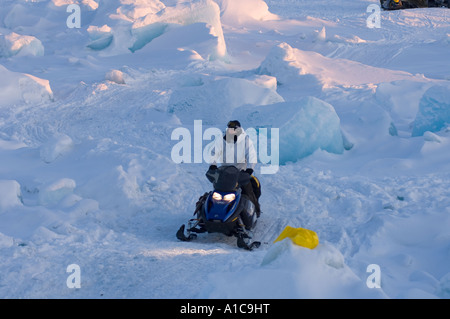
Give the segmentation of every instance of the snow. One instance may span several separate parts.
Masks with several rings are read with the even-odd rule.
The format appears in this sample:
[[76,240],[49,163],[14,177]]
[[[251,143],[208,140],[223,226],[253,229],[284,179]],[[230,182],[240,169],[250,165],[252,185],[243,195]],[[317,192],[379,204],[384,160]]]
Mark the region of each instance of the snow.
[[2,196],[0,199],[0,206],[2,210],[19,205],[21,205],[20,196],[21,198],[21,193],[20,186],[18,182],[14,180],[0,180],[0,190],[2,194]]
[[[266,74],[274,76],[278,79],[281,84],[290,85],[294,84],[305,88],[307,85],[309,90],[317,91],[338,86],[358,86],[410,79],[413,76],[403,71],[395,71],[372,67],[365,65],[346,59],[328,58],[316,52],[299,50],[292,48],[288,43],[282,43],[273,48],[266,58],[261,64],[258,70],[259,74]],[[351,73],[345,71],[349,69],[355,70]]]
[[189,52],[192,60],[213,60],[218,57],[223,56],[226,49],[221,49],[220,40],[216,35],[212,26],[202,22],[198,22],[183,26],[162,24],[160,23],[154,23],[146,27],[135,29],[134,34],[138,35],[138,39],[130,50],[134,51],[146,45],[144,52],[153,51],[161,54],[165,54],[160,51],[175,50]]
[[316,298],[327,299],[325,298],[338,299],[352,298],[356,295],[360,298],[386,298],[382,290],[371,290],[361,284],[361,280],[345,263],[344,256],[333,246],[322,245],[315,250],[299,249],[289,241],[274,244],[268,251],[262,262],[261,267],[255,270],[246,269],[240,273],[227,273],[222,277],[215,277],[210,279],[213,287],[207,296],[211,298],[234,298],[243,299],[247,298],[262,299],[272,299],[276,293],[276,298],[290,299],[294,296],[307,299]]
[[[223,119],[231,117],[234,109],[240,108],[245,105],[266,105],[285,101],[274,89],[261,86],[256,79],[235,78],[231,77],[219,78],[213,78],[207,77],[196,85],[184,86],[178,89],[174,89],[169,101],[169,111],[177,116],[183,124],[192,124],[196,118],[196,114],[202,114],[203,122],[208,125],[224,126]],[[216,100],[215,105],[210,105],[213,100]],[[210,111],[214,108],[213,112]]]
[[[223,57],[226,53],[226,45],[224,37],[220,15],[220,9],[216,2],[209,0],[198,0],[200,1],[188,2],[181,1],[174,7],[168,7],[156,14],[146,16],[141,20],[136,22],[133,26],[133,30],[157,23],[183,25],[189,25],[195,23],[204,23],[210,25],[210,34],[217,38],[217,47],[212,57],[210,58],[218,58]],[[146,41],[150,42],[154,38],[152,37]]]
[[[88,30],[93,41],[87,46],[93,50],[106,50],[103,55],[110,56],[124,54],[129,51],[134,52],[141,49],[161,36],[172,31],[177,30],[179,26],[187,26],[193,24],[206,24],[207,36],[215,38],[215,45],[208,45],[208,59],[223,58],[226,54],[226,46],[223,33],[220,15],[220,9],[217,3],[211,0],[199,0],[191,2],[178,1],[175,6],[166,6],[158,0],[144,1],[120,1],[115,13],[109,12],[107,20],[98,20],[107,23],[102,26],[96,25],[90,25]],[[167,44],[177,49],[181,49],[191,42],[205,41],[201,31],[183,28],[184,32],[173,35],[165,40],[168,42],[156,44],[157,47],[165,48]],[[105,7],[113,9],[113,5],[109,2]],[[93,22],[97,22],[95,18]]]
[[113,40],[113,38],[112,29],[106,24],[101,27],[93,26],[89,26],[87,30],[88,34],[89,32],[89,37],[91,41],[87,46],[89,48],[93,50],[103,50],[109,47]]
[[[303,0],[193,0],[43,0],[39,1],[3,1],[0,20],[0,297],[7,299],[87,298],[210,299],[295,299],[310,298],[379,299],[450,299],[450,158],[449,9],[440,8],[380,11],[380,28],[367,27],[367,7],[379,1]],[[192,150],[204,150],[208,143],[206,129],[216,128],[222,132],[230,119],[238,119],[247,131],[257,132],[259,150],[270,152],[276,140],[263,141],[279,128],[279,153],[278,170],[262,171],[263,163],[258,163],[255,172],[262,185],[261,207],[263,212],[253,236],[263,244],[252,252],[237,249],[236,240],[217,234],[201,234],[195,242],[179,242],[174,234],[192,215],[197,199],[212,188],[205,176],[207,161],[176,164],[170,154],[177,141],[171,140],[173,131],[181,128],[190,131]],[[315,230],[320,244],[314,249],[297,246],[288,239],[273,243],[286,226]],[[66,23],[70,3],[81,7],[81,28],[69,28]],[[78,265],[81,271],[79,288],[68,285],[69,280],[71,265]]]
[[111,70],[105,75],[105,79],[109,81],[113,82],[117,84],[125,84],[125,81],[123,72],[119,70]]
[[64,134],[58,134],[52,137],[40,147],[40,156],[43,161],[47,163],[51,163],[59,157],[64,155],[70,151],[73,146],[73,142],[71,138]]
[[53,93],[48,80],[42,79],[29,74],[24,74],[16,72],[12,72],[0,64],[0,89],[1,87],[0,96],[0,108],[3,107],[7,108],[15,105],[28,104],[34,104],[44,103],[53,100]]
[[43,206],[51,206],[60,202],[64,198],[73,193],[74,188],[75,189],[76,185],[75,181],[67,178],[62,179],[58,180],[47,186],[39,189],[39,204]]
[[279,19],[277,15],[270,12],[267,3],[263,1],[257,0],[249,0],[241,2],[230,0],[218,0],[217,2],[221,9],[221,19],[229,25],[237,25],[253,21],[264,21],[275,20]]

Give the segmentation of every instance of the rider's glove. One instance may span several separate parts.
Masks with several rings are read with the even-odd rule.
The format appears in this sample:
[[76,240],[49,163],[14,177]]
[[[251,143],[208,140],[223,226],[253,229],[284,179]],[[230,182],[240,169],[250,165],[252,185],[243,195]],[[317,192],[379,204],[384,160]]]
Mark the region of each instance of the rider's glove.
[[254,171],[253,169],[249,168],[248,167],[245,171],[250,175],[252,175]]

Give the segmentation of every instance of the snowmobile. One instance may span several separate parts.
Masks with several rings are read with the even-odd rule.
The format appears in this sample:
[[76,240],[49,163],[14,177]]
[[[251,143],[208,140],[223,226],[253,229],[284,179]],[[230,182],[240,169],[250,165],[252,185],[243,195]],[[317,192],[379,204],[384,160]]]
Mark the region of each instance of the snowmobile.
[[450,0],[380,0],[381,7],[386,10],[392,10],[412,8],[443,7],[450,8]]
[[257,241],[251,242],[252,234],[257,222],[258,217],[255,211],[255,205],[246,194],[242,194],[242,188],[239,186],[249,182],[250,175],[241,171],[233,166],[220,166],[211,174],[208,170],[207,177],[213,184],[215,190],[202,194],[196,204],[196,208],[194,212],[194,217],[188,221],[187,226],[184,223],[177,232],[176,237],[182,241],[190,241],[196,238],[198,233],[221,233],[227,236],[235,236],[237,239],[237,247],[249,250],[259,247],[261,243]]

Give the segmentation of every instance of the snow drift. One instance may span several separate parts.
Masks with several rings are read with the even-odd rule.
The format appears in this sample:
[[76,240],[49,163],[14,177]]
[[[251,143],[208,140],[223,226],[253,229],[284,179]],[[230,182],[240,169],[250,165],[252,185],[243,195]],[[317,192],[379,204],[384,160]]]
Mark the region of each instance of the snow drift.
[[46,163],[51,163],[59,157],[64,155],[70,151],[74,147],[73,142],[71,138],[65,134],[57,134],[51,138],[40,147],[40,156],[42,160]]
[[21,104],[37,104],[51,101],[53,98],[53,94],[48,80],[41,79],[31,75],[12,72],[5,68],[4,66],[0,65],[0,107],[11,106]]
[[[403,71],[396,71],[368,66],[357,62],[345,59],[335,59],[326,57],[317,52],[300,50],[292,47],[286,43],[281,43],[271,49],[265,60],[261,64],[257,70],[258,74],[266,74],[276,77],[279,83],[288,86],[292,86],[299,87],[303,90],[318,93],[325,89],[336,87],[341,87],[364,86],[386,82],[410,79],[414,77],[410,74]],[[352,73],[347,71],[352,69]]]
[[[207,298],[270,299],[276,293],[277,298],[288,299],[321,298],[342,299],[349,298],[356,293],[363,299],[378,298],[387,298],[383,291],[367,289],[366,282],[362,281],[345,263],[345,259],[340,252],[330,245],[323,244],[312,250],[294,245],[288,238],[275,244],[268,250],[261,263],[256,269],[246,270],[238,274],[232,273],[226,273],[221,276],[209,276],[211,290],[203,297]],[[238,277],[232,279],[233,275]]]
[[113,37],[112,29],[106,24],[100,27],[96,26],[89,26],[87,30],[88,34],[89,32],[89,37],[91,41],[87,46],[89,48],[93,50],[103,50],[109,47],[113,40],[114,35]]
[[[1,36],[0,77],[0,298],[159,298],[449,298],[450,163],[448,29],[448,10],[439,8],[381,12],[381,29],[366,27],[368,1],[198,0],[41,0],[33,1],[3,1],[0,13]],[[202,120],[204,125],[223,128],[230,119],[239,119],[245,129],[279,128],[281,165],[275,174],[261,174],[261,162],[254,170],[262,185],[261,207],[263,211],[253,238],[263,244],[251,253],[237,249],[235,238],[200,233],[196,242],[178,242],[174,232],[192,216],[197,198],[212,188],[205,175],[209,163],[175,163],[171,157],[173,131],[178,128],[191,128],[194,120]],[[287,225],[315,230],[321,243],[314,251],[275,240]],[[68,4],[80,4],[82,28],[67,28]],[[78,264],[81,270],[81,289],[67,286],[67,265]],[[373,288],[368,266],[378,265],[381,286]]]
[[[116,10],[116,12],[108,15],[109,19],[94,19],[88,29],[91,41],[87,44],[88,48],[99,51],[108,56],[138,51],[159,37],[183,26],[200,23],[205,24],[209,35],[215,38],[215,42],[208,50],[207,59],[216,59],[226,56],[226,45],[222,29],[219,6],[213,0],[199,0],[191,2],[177,2],[171,5],[167,5],[157,0],[146,0],[134,2],[121,2],[113,1],[98,10]],[[183,49],[188,43],[197,42],[196,38],[199,33],[195,32],[189,32],[187,28],[184,33],[179,33],[170,37],[170,47],[176,49]],[[169,42],[163,42],[158,46],[167,50],[169,47],[164,46]]]
[[217,38],[217,44],[211,57],[212,59],[225,56],[226,52],[226,46],[221,23],[219,6],[213,0],[200,0],[192,3],[185,3],[181,2],[174,7],[167,7],[157,14],[149,14],[134,23],[132,29],[132,33],[137,39],[130,50],[134,51],[140,48],[162,34],[168,29],[170,30],[170,25],[187,25],[195,23],[205,23],[209,25],[209,33]]
[[436,85],[426,91],[420,101],[418,112],[413,124],[412,136],[418,136],[423,135],[426,131],[437,132],[450,125],[450,86]]
[[[344,153],[344,140],[340,125],[340,120],[332,105],[314,97],[306,97],[298,101],[285,102],[262,106],[252,107],[248,106],[239,108],[233,113],[233,118],[239,118],[250,127],[257,128],[279,128],[279,148],[280,164],[285,164],[288,162],[295,162],[314,153],[317,150],[323,150],[331,153],[340,154]],[[268,148],[274,150],[275,144]],[[263,140],[271,141],[270,137]],[[260,147],[267,147],[261,144]]]
[[277,20],[280,18],[275,14],[271,13],[266,2],[262,0],[248,0],[244,1],[234,0],[216,0],[220,7],[221,11],[221,18],[224,23],[231,25],[246,23],[254,21],[260,21]]
[[13,180],[0,180],[0,213],[8,208],[13,207],[18,205],[22,205],[21,198],[21,192],[20,185],[17,181]]
[[45,51],[41,41],[33,36],[22,35],[2,29],[0,29],[0,57],[4,57],[8,58],[16,55],[19,56],[43,56]]
[[[144,29],[136,32],[150,32],[151,36],[142,35],[139,40],[135,42],[134,47],[130,50],[134,51],[142,48],[143,53],[158,54],[168,54],[173,55],[174,52],[183,52],[189,54],[189,61],[211,61],[224,56],[225,50],[222,51],[222,46],[219,38],[211,25],[201,22],[197,22],[185,26],[173,25],[169,26],[158,23],[152,24]],[[147,41],[151,38],[151,41]]]
[[185,124],[192,124],[197,119],[199,113],[205,124],[221,127],[225,126],[224,119],[230,118],[234,109],[248,104],[261,105],[271,104],[285,100],[274,90],[264,85],[259,84],[257,80],[238,78],[226,78],[210,79],[195,86],[182,87],[174,91],[170,98],[168,111],[174,114]]

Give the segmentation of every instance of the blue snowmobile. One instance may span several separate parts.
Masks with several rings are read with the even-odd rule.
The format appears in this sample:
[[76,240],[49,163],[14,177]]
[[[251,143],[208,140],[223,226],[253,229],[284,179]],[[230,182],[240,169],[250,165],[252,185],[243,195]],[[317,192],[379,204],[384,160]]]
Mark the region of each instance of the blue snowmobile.
[[187,226],[183,224],[175,235],[180,241],[189,241],[197,238],[197,233],[221,233],[227,236],[235,236],[237,239],[237,246],[244,249],[251,250],[259,247],[261,243],[257,241],[251,242],[252,234],[257,222],[258,217],[255,211],[255,205],[246,194],[242,194],[242,190],[240,185],[244,185],[249,182],[250,175],[244,172],[240,171],[234,166],[222,166],[217,168],[214,172],[207,172],[207,177],[213,184],[214,190],[203,194],[196,203],[196,207],[193,218],[188,221]]

